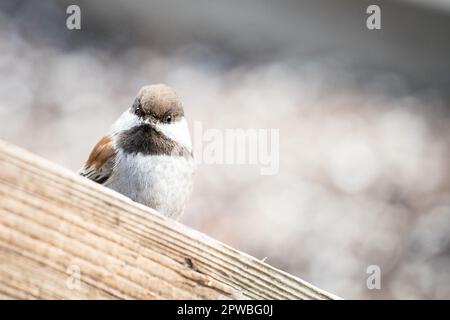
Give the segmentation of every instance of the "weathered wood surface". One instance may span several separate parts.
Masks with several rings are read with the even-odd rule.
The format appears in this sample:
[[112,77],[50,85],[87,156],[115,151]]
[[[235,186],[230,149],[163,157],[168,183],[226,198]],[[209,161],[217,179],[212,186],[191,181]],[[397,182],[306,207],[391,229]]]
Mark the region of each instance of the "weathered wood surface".
[[163,217],[151,209],[133,202],[125,197],[12,145],[0,141],[0,298],[39,299],[208,299],[327,299],[335,297],[303,281],[208,237],[179,223]]

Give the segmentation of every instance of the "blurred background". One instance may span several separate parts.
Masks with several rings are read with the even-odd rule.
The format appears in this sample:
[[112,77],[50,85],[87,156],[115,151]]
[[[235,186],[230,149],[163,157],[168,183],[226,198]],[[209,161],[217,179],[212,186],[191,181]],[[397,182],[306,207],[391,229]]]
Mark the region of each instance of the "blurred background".
[[[0,8],[0,138],[14,143],[72,170],[80,168],[92,147],[121,113],[130,106],[141,85],[163,82],[173,86],[181,96],[190,123],[201,121],[204,128],[272,128],[280,130],[279,174],[262,177],[258,166],[236,165],[198,165],[195,188],[182,222],[243,251],[247,252],[322,288],[345,298],[403,298],[450,299],[450,28],[450,1],[367,1],[357,0],[259,1],[155,0],[35,1],[1,0]],[[371,31],[366,28],[366,7],[377,3],[381,8],[382,30]],[[81,9],[81,32],[66,29],[66,7],[77,3]],[[381,290],[369,290],[366,286],[368,265],[378,265],[381,269]]]

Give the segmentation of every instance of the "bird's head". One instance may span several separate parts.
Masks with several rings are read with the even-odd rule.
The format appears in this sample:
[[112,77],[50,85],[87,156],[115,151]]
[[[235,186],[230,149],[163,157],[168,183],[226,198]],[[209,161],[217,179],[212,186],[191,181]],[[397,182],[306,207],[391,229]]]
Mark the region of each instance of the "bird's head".
[[183,119],[184,119],[184,111],[180,99],[172,88],[163,84],[156,84],[142,87],[139,91],[133,104],[130,111],[140,119],[143,123],[156,126],[173,124]]

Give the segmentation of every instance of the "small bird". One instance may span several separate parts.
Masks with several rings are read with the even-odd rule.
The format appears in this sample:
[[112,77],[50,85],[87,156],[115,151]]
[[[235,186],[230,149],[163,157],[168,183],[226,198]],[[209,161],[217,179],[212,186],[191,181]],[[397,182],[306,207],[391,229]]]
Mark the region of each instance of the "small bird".
[[192,190],[194,165],[191,142],[188,126],[180,99],[172,88],[163,84],[143,86],[139,91],[131,107],[122,114],[111,127],[109,132],[95,145],[83,167],[79,170],[79,174],[116,191],[138,202],[148,206],[173,219],[177,219],[182,215],[186,203]]

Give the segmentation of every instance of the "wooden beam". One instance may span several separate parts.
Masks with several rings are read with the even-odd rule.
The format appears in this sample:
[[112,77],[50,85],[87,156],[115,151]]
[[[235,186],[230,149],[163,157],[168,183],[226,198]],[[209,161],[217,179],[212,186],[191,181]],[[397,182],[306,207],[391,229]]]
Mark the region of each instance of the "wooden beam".
[[215,299],[328,299],[336,297],[301,280],[206,236],[177,222],[162,216],[153,210],[45,160],[10,144],[0,141],[0,298],[47,299]]

